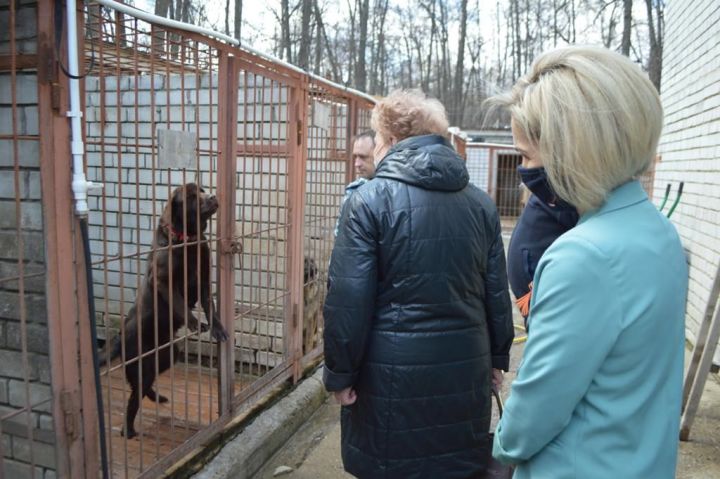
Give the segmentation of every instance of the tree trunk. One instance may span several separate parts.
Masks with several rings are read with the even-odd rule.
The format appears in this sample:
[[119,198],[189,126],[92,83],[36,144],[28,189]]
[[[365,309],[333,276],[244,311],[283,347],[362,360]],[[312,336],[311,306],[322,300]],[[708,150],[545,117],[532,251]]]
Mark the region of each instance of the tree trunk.
[[422,90],[429,93],[430,87],[430,81],[433,59],[433,54],[435,46],[435,40],[437,29],[435,17],[435,7],[436,5],[435,0],[431,0],[429,5],[421,4],[422,7],[427,11],[431,24],[431,28],[428,53],[427,55],[425,76],[422,80]]
[[513,82],[519,78],[521,73],[522,57],[521,34],[520,21],[519,0],[512,0],[511,5],[514,9],[514,21],[513,23],[515,47],[515,58],[513,68]]
[[467,0],[461,0],[461,6],[460,31],[458,43],[457,58],[455,69],[453,93],[453,112],[451,112],[451,118],[453,125],[462,125],[464,100],[463,95],[465,45],[467,30]]
[[378,20],[374,22],[374,48],[373,61],[371,70],[370,87],[370,93],[376,93],[384,91],[383,81],[386,67],[385,28],[385,20],[387,15],[388,5],[388,0],[378,0],[373,17]]
[[452,71],[449,48],[449,35],[447,27],[449,19],[445,2],[440,2],[440,10],[441,16],[440,20],[441,36],[440,49],[441,47],[441,63],[439,71],[441,74],[441,82],[438,96],[445,105],[452,104],[449,100],[451,95],[451,75]]
[[354,75],[357,55],[356,34],[356,22],[355,22],[357,15],[357,4],[353,7],[350,2],[350,0],[348,0],[350,32],[349,47],[348,76],[346,84],[354,84],[351,77]]
[[557,48],[558,32],[558,11],[557,0],[553,0],[553,46]]
[[302,0],[301,17],[301,34],[299,51],[296,63],[299,67],[305,70],[309,70],[309,59],[312,36],[311,34],[310,23],[312,11],[312,0]]
[[290,34],[290,21],[289,0],[281,0],[281,39],[280,58],[292,63],[291,53]]
[[523,64],[523,68],[521,74],[529,70],[529,64],[531,60],[531,51],[530,44],[531,46],[530,17],[530,4],[529,0],[525,0],[525,32],[524,47]]
[[230,12],[230,0],[226,0],[225,11],[225,29],[224,33],[229,36],[230,34],[229,24]]
[[[338,68],[336,57],[328,39],[324,24],[322,20],[322,12],[320,11],[318,1],[314,0],[314,9],[317,26],[317,33],[319,38],[322,38],[318,42],[325,45],[325,51],[330,64],[332,81],[341,82],[340,74]],[[318,56],[322,57],[322,47],[318,53]]]
[[359,41],[357,61],[355,65],[355,88],[361,91],[365,91],[366,89],[367,78],[366,69],[366,60],[367,38],[369,10],[369,0],[359,0],[358,6],[359,8],[358,14],[359,22]]
[[243,5],[243,0],[235,0],[234,17],[234,38],[241,42],[242,21]]
[[412,74],[413,70],[413,57],[412,48],[409,41],[408,34],[404,34],[404,41],[406,49],[407,55],[406,60],[408,73],[408,81],[405,86],[410,89],[413,85],[413,78]]
[[[153,26],[152,28],[153,32],[152,39],[152,50],[155,55],[162,55],[164,54],[167,31],[161,27]],[[168,17],[168,12],[170,8],[171,0],[156,0],[154,13],[159,16]]]
[[624,13],[623,18],[623,32],[621,44],[621,53],[626,56],[629,56],[631,43],[632,19],[632,6],[633,0],[623,0]]
[[[664,37],[664,4],[662,0],[645,0],[647,10],[650,46],[650,50],[647,69],[650,79],[660,93],[662,70],[662,61]],[[652,18],[656,13],[656,19]],[[655,2],[655,8],[652,7]]]

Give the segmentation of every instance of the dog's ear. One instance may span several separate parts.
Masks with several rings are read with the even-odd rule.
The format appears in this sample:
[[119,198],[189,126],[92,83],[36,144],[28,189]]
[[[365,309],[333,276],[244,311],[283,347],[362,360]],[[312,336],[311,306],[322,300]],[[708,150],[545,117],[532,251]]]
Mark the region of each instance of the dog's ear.
[[175,231],[182,232],[184,228],[184,211],[185,197],[187,192],[185,187],[178,187],[173,192],[170,203],[168,206],[170,208],[171,224],[172,227]]

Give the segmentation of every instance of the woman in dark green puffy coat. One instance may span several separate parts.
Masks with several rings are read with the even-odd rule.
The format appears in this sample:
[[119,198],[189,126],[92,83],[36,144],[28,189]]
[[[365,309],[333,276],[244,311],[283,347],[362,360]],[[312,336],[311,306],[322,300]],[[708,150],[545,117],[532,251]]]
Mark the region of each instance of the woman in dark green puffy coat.
[[496,209],[489,196],[469,183],[465,164],[444,137],[448,125],[443,105],[417,91],[399,91],[380,101],[373,112],[372,122],[378,136],[375,156],[378,163],[375,179],[360,187],[349,199],[342,214],[330,268],[330,285],[324,310],[325,386],[341,402],[342,454],[345,470],[359,478],[481,478],[488,455],[492,381],[499,383],[508,366],[513,330],[500,222]]

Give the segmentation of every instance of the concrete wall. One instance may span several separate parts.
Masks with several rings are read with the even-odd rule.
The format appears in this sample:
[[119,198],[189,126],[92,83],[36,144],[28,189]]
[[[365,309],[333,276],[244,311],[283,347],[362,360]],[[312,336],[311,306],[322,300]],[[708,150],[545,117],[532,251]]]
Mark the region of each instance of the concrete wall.
[[[32,406],[30,414],[24,412],[2,421],[2,448],[4,456],[0,476],[22,479],[31,476],[31,450],[37,478],[53,478],[56,464],[52,410],[51,388],[46,301],[45,251],[40,174],[37,76],[34,70],[16,71],[16,93],[13,99],[11,72],[0,70],[0,279],[20,277],[20,262],[25,276],[22,287],[17,280],[0,282],[0,417],[5,417],[26,407],[29,402]],[[37,9],[35,1],[16,2],[15,20],[16,52],[20,54],[33,54],[36,50],[37,26]],[[8,0],[0,0],[0,56],[12,53],[9,36],[10,14]],[[16,141],[11,140],[12,134],[23,135],[24,139]],[[34,440],[28,439],[28,420]],[[18,176],[14,175],[16,157],[18,161]]]
[[669,201],[673,201],[680,181],[685,181],[684,194],[671,220],[677,227],[690,258],[690,288],[687,309],[687,338],[694,342],[709,296],[711,286],[720,261],[720,12],[720,3],[715,0],[697,0],[690,3],[668,1],[665,15],[666,27],[661,94],[665,112],[665,126],[660,146],[661,162],[657,165],[654,193],[655,203],[659,204],[669,182],[674,186]]

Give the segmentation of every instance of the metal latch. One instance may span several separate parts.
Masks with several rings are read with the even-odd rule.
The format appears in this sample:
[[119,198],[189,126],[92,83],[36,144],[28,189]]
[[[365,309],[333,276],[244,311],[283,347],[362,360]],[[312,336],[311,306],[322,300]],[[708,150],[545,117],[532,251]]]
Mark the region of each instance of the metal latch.
[[78,407],[79,399],[76,399],[78,393],[69,391],[62,391],[60,397],[60,403],[64,418],[65,432],[66,435],[71,441],[76,439],[79,435],[80,426],[79,421],[79,414]]

